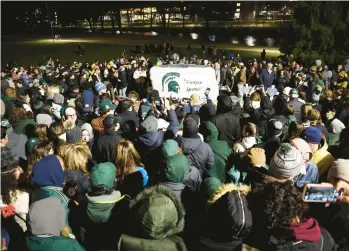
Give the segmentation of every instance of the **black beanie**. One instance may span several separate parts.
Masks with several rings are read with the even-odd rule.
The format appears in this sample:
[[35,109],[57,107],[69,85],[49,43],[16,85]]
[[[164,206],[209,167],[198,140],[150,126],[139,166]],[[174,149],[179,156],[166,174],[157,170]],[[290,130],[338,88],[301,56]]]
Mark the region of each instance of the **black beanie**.
[[198,130],[199,132],[198,126],[195,120],[191,118],[188,118],[187,120],[186,118],[183,124],[183,137],[190,138],[197,138],[198,136]]

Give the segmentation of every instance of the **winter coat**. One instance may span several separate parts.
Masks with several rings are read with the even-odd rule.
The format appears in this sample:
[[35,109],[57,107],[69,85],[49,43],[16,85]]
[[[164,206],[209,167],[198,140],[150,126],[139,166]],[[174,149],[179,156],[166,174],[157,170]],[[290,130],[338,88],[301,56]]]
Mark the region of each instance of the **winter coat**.
[[137,113],[133,111],[128,111],[124,112],[120,114],[117,115],[122,118],[124,123],[129,123],[132,127],[133,129],[133,126],[131,124],[135,125],[136,128],[139,128],[139,118],[137,117]]
[[248,191],[248,187],[240,188],[237,187],[233,184],[227,184],[219,188],[208,201],[208,205],[200,232],[201,233],[198,245],[196,250],[205,251],[235,251],[242,250],[242,241],[249,233],[252,227],[252,217],[251,212],[248,207],[247,201],[245,196]]
[[227,141],[222,140],[218,140],[218,132],[217,128],[213,123],[209,122],[205,122],[200,125],[200,133],[202,133],[204,137],[204,141],[210,146],[214,154],[215,163],[211,170],[210,170],[208,174],[210,177],[214,177],[218,179],[223,183],[226,183],[227,173],[232,165],[231,160],[231,156],[233,152]]
[[195,192],[200,190],[200,185],[202,181],[202,179],[199,171],[196,167],[192,166],[189,166],[189,168],[188,172],[185,173],[184,178],[183,184],[188,187],[191,191]]
[[118,251],[133,251],[154,250],[177,251],[186,251],[187,249],[181,237],[175,235],[182,231],[184,227],[184,220],[185,212],[183,206],[180,201],[170,189],[160,185],[156,185],[146,189],[137,195],[137,197],[130,202],[130,216],[128,228],[121,236],[118,246]]
[[[123,181],[117,183],[116,188],[120,191],[122,195],[127,195],[132,198],[136,197],[137,194],[142,191],[147,184],[147,182],[144,182],[144,175],[141,171],[138,171],[125,175]],[[144,173],[147,175],[147,172]]]
[[212,123],[217,127],[219,134],[219,140],[224,140],[228,142],[231,146],[237,141],[239,140],[241,136],[240,117],[237,115],[232,111],[230,111],[230,112],[218,114],[211,119]]
[[116,155],[115,150],[115,146],[122,138],[120,132],[116,131],[111,133],[106,133],[106,134],[99,137],[97,141],[97,144],[94,144],[94,145],[93,155],[98,164],[99,163],[110,162],[114,162]]
[[328,147],[325,137],[323,136],[318,150],[314,153],[313,152],[313,157],[312,159],[313,161],[317,166],[319,170],[319,173],[320,177],[328,171],[328,170],[331,166],[333,161],[335,161],[334,157],[327,151]]
[[251,98],[247,97],[244,104],[244,107],[247,112],[250,116],[250,122],[255,123],[258,129],[259,135],[260,136],[262,136],[267,134],[267,122],[271,119],[275,112],[275,111],[271,102],[267,96],[263,96],[261,102],[261,107],[257,109],[250,107],[250,99]]
[[204,172],[208,175],[213,167],[215,163],[214,153],[213,152],[211,148],[207,143],[203,142],[202,142],[200,138],[193,138],[177,137],[176,140],[181,148],[183,149],[183,154],[186,155],[189,161],[189,165],[191,166],[195,166],[200,172],[201,176],[202,176]]
[[226,81],[226,77],[227,69],[223,67],[220,69],[220,85],[225,85]]
[[177,133],[179,127],[179,123],[176,115],[174,110],[168,110],[168,117],[170,124],[166,132],[163,131],[145,132],[140,131],[140,133],[136,139],[135,146],[142,160],[142,161],[150,176],[153,177],[154,173],[153,173],[155,167],[160,165],[154,161],[159,159],[155,156],[159,156],[160,152],[160,147],[165,139],[170,138],[172,139]]
[[60,251],[64,250],[65,251],[84,251],[86,250],[82,247],[81,247],[77,240],[62,236],[53,236],[45,237],[33,236],[30,236],[26,237],[26,243],[27,251]]
[[295,251],[299,250],[320,251],[334,251],[338,249],[331,235],[324,228],[320,228],[316,220],[312,218],[308,218],[305,222],[297,224],[293,224],[277,228],[273,230],[269,240],[270,247],[267,249],[262,249],[262,251],[276,251],[280,250],[285,251]]
[[85,246],[87,250],[115,250],[123,227],[126,222],[124,220],[127,214],[128,202],[125,198],[119,191],[113,191],[110,195],[90,196],[86,193],[86,201],[82,202],[77,206],[73,207],[71,210],[71,217],[74,221],[73,228],[75,231],[74,233],[81,243]]
[[26,127],[31,124],[34,129],[36,124],[34,120],[30,119],[23,119],[25,120],[21,120],[16,124],[15,131],[16,133],[21,134],[25,134]]
[[301,107],[304,103],[301,102],[297,99],[299,98],[291,98],[291,100],[286,104],[289,105],[293,105],[294,107],[294,116],[296,117],[297,121],[302,121],[301,111]]
[[8,144],[7,146],[11,153],[25,160],[27,160],[25,149],[26,142],[29,140],[25,134],[18,134],[14,132],[10,132],[12,133],[8,133]]
[[273,83],[276,77],[276,73],[273,71],[272,70],[270,74],[267,70],[268,69],[263,69],[262,72],[259,77],[260,83],[265,86],[265,89],[270,86],[274,84]]
[[119,72],[119,80],[122,82],[119,82],[118,87],[118,88],[123,89],[121,88],[126,88],[128,85],[127,74],[126,70],[122,70],[120,71]]

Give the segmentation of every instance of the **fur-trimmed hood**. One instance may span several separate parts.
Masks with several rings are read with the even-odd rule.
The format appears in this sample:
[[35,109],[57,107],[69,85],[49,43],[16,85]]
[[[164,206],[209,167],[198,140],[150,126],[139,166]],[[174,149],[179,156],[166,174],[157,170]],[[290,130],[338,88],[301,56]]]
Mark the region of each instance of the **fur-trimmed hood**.
[[245,185],[237,186],[233,183],[228,183],[230,184],[224,184],[216,190],[216,192],[208,199],[208,203],[211,204],[215,203],[218,200],[227,193],[234,191],[237,191],[241,193],[246,196],[251,190],[251,188],[250,187]]
[[163,239],[176,234],[182,231],[184,227],[184,221],[185,211],[181,202],[178,198],[169,188],[159,185],[155,185],[144,190],[137,195],[130,203],[130,209],[132,214],[131,223],[131,228],[132,234],[139,238],[150,239]]

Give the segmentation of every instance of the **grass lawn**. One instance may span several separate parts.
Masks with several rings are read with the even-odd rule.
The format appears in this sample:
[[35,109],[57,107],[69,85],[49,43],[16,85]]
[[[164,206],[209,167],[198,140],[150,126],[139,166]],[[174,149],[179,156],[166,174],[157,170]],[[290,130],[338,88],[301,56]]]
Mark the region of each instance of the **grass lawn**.
[[[199,40],[191,40],[187,38],[156,36],[123,35],[113,36],[109,34],[84,34],[77,36],[62,36],[61,40],[53,42],[49,37],[34,37],[30,38],[9,36],[2,37],[1,46],[1,66],[6,62],[14,60],[20,65],[27,66],[31,64],[37,64],[41,62],[43,57],[52,56],[54,59],[58,57],[63,64],[68,62],[81,61],[91,62],[95,60],[100,60],[102,61],[120,57],[123,50],[134,50],[136,44],[156,44],[163,43],[167,41],[172,41],[176,48],[180,48],[181,52],[186,52],[186,46],[190,43],[193,49],[193,53],[200,55],[200,49],[202,44],[210,44],[204,43]],[[216,46],[218,48],[223,48],[240,54],[242,58],[259,58],[261,50],[265,47],[249,47],[245,45],[237,45],[225,43],[216,43],[218,44],[209,43]],[[266,47],[267,57],[278,57],[280,53],[277,47]],[[86,46],[86,54],[81,57],[77,54],[77,46],[80,41]]]

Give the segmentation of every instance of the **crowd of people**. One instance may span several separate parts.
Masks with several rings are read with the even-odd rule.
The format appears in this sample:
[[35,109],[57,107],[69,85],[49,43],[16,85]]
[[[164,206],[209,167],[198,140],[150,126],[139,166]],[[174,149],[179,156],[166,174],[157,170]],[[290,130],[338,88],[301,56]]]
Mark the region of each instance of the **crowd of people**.
[[[46,64],[15,68],[4,67],[1,71],[1,240],[2,250],[43,250],[47,251],[108,250],[226,251],[259,250],[315,250],[320,251],[349,250],[349,61],[330,68],[318,59],[310,66],[282,58],[266,62],[265,51],[260,61],[256,59],[246,62],[238,55],[231,57],[217,54],[216,47],[205,57],[190,56],[186,58],[170,52],[153,61],[142,56],[121,58],[103,62],[61,64],[59,60],[49,59]],[[175,95],[165,99],[151,84],[148,72],[152,66],[162,64],[199,64],[214,68],[216,80],[211,86],[220,88],[219,97],[209,97],[203,104],[198,94],[192,94],[187,104]],[[315,183],[329,183],[342,192],[335,203],[306,203],[302,197],[303,186]]]

